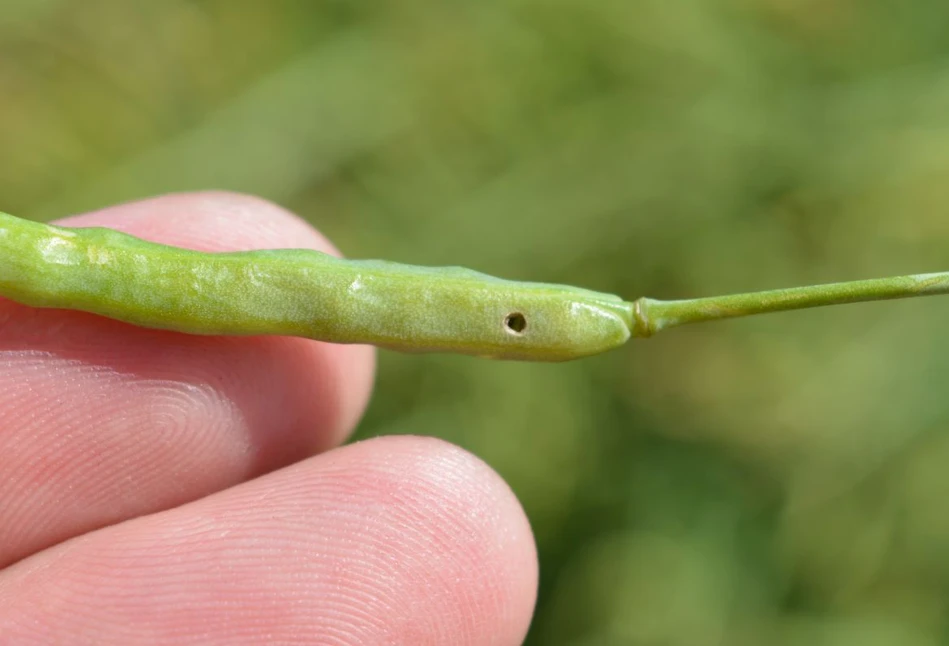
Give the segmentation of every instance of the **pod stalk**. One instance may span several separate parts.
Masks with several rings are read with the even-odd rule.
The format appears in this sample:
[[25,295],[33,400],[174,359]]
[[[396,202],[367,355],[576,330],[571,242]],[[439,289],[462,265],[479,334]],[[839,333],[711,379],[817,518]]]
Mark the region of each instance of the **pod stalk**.
[[949,294],[949,272],[942,272],[846,282],[693,299],[664,301],[641,297],[632,303],[633,317],[631,333],[635,337],[648,337],[662,330],[680,325],[761,314],[842,304]]

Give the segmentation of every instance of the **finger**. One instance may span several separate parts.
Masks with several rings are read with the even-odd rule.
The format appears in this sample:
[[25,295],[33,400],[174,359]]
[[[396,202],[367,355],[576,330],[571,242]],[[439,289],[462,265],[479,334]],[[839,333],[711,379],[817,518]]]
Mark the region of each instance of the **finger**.
[[[179,505],[336,445],[350,432],[365,407],[373,373],[373,350],[367,347],[324,344],[300,339],[203,337],[142,329],[91,315],[63,310],[33,309],[2,300],[0,314],[0,566],[69,537],[122,520]],[[115,227],[148,239],[210,250],[224,250],[292,246],[334,251],[325,240],[302,221],[275,206],[255,198],[216,193],[169,196],[121,206],[67,220],[68,225]]]
[[520,645],[531,617],[537,585],[536,555],[527,520],[510,490],[488,467],[463,451],[433,439],[404,437],[376,439],[342,448],[188,505],[90,534],[16,564],[0,577],[0,633],[15,643],[70,643],[123,644],[173,643],[230,644],[249,643],[437,645]]

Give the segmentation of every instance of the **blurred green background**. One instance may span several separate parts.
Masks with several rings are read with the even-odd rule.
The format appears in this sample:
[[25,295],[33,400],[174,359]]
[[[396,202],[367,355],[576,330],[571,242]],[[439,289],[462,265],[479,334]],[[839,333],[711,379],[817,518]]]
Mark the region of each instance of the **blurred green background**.
[[[0,209],[43,220],[168,191],[220,188],[264,195],[311,219],[348,255],[426,264],[459,264],[505,277],[570,283],[632,297],[677,298],[949,268],[949,3],[923,0],[405,0],[401,2],[200,0],[6,0],[0,10]],[[938,298],[825,309],[678,329],[597,358],[561,365],[502,363],[455,357],[381,355],[378,389],[358,436],[413,432],[441,436],[481,456],[504,476],[523,502],[536,533],[543,568],[539,605],[528,643],[558,646],[828,645],[915,646],[949,643],[949,349],[949,300]]]

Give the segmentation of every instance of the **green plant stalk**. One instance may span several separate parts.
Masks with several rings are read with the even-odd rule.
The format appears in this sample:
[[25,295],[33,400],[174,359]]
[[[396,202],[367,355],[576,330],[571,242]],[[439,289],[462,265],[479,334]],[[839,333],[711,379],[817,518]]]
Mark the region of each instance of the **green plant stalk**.
[[949,272],[944,272],[826,284],[693,299],[664,301],[647,298],[641,298],[633,302],[633,323],[631,332],[633,337],[648,337],[664,329],[686,324],[831,305],[936,295],[949,293]]

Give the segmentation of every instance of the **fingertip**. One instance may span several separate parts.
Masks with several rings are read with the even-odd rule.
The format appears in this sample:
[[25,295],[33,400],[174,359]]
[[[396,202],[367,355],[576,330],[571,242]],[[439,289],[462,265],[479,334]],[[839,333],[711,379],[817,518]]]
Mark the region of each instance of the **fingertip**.
[[[210,190],[190,193],[174,193],[112,206],[89,213],[67,217],[56,222],[61,226],[78,227],[108,227],[154,242],[209,252],[222,252],[272,248],[308,248],[341,257],[341,253],[331,241],[304,219],[272,201],[256,196],[228,191]],[[340,385],[335,394],[339,399],[334,408],[339,412],[333,424],[325,428],[317,444],[318,451],[340,444],[353,431],[368,404],[375,376],[376,350],[373,346],[331,344],[294,340],[303,356],[308,356],[330,373],[328,381]]]
[[[527,518],[509,487],[490,467],[471,454],[434,438],[387,436],[347,446],[177,509],[109,528],[36,556],[0,577],[0,598],[9,600],[7,632],[12,636],[41,634],[48,642],[73,634],[81,626],[93,637],[131,634],[145,626],[170,642],[199,633],[218,643],[253,640],[287,643],[305,642],[315,635],[332,635],[339,644],[464,644],[470,646],[515,646],[523,642],[532,617],[537,587],[537,556]],[[60,610],[53,617],[44,615],[51,607]],[[95,643],[120,643],[103,637]]]
[[[353,431],[364,412],[371,394],[375,370],[374,347],[330,344],[290,337],[208,337],[149,330],[70,310],[30,308],[0,299],[0,413],[4,432],[0,436],[0,499],[5,492],[11,504],[0,506],[0,566],[81,533],[188,502],[337,446]],[[297,216],[266,200],[230,192],[167,195],[68,218],[60,224],[81,227],[108,227],[157,242],[213,252],[261,248],[308,248],[339,254],[326,238]]]

